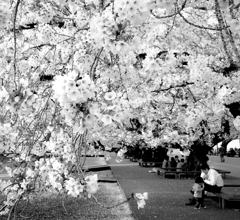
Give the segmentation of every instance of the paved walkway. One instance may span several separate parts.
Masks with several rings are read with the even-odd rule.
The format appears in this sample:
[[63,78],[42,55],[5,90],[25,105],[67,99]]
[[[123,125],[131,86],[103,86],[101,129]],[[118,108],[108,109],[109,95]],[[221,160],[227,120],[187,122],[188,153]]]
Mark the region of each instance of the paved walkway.
[[[223,210],[218,208],[217,201],[210,199],[206,199],[205,204],[208,209],[196,210],[191,206],[185,206],[185,204],[188,200],[190,194],[189,191],[193,183],[193,180],[183,179],[180,180],[176,179],[165,179],[154,173],[150,173],[151,168],[138,166],[136,162],[131,162],[127,159],[124,159],[120,164],[116,163],[114,154],[108,163],[111,167],[114,176],[119,182],[126,196],[129,197],[132,192],[139,193],[148,192],[149,198],[146,202],[147,204],[144,209],[138,210],[136,202],[131,200],[130,204],[138,220],[152,220],[156,219],[167,220],[200,220],[204,219],[211,220],[224,220],[228,219],[235,220],[240,220],[240,213],[239,209],[227,209]],[[229,177],[225,179],[225,183],[240,183],[240,179]]]
[[220,157],[218,156],[209,156],[209,158],[212,163],[213,167],[216,167],[223,170],[227,170],[231,172],[231,175],[236,177],[240,178],[240,158],[238,157],[229,157],[225,156],[225,161],[224,163],[220,162]]

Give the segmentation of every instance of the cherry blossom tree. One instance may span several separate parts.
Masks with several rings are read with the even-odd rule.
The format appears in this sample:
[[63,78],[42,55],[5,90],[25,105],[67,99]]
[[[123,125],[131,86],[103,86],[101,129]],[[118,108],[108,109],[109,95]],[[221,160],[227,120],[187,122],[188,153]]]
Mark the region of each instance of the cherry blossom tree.
[[[26,198],[33,192],[40,192],[46,188],[73,196],[90,197],[97,191],[97,175],[85,176],[81,157],[88,147],[88,143],[98,139],[105,141],[111,140],[111,145],[115,145],[119,140],[130,139],[131,135],[126,129],[133,118],[137,118],[142,123],[137,138],[140,134],[154,146],[162,142],[177,142],[186,147],[192,142],[203,135],[211,140],[211,135],[222,130],[222,118],[226,117],[239,133],[239,111],[233,110],[239,107],[239,67],[240,63],[239,46],[239,0],[213,0],[205,1],[183,0],[83,0],[76,1],[65,0],[5,0],[0,2],[0,65],[1,69],[0,100],[0,130],[1,148],[6,153],[14,154],[16,168],[7,169],[13,181],[1,182],[1,190],[7,197],[6,203],[1,209],[1,214],[12,213],[20,200]],[[140,196],[141,203],[140,207],[145,206]],[[50,150],[52,157],[46,157]]]

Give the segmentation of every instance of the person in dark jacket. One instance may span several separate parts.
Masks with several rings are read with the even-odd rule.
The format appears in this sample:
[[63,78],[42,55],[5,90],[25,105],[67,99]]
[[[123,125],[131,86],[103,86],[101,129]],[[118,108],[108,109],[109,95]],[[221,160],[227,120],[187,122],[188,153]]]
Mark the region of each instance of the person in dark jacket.
[[224,156],[225,152],[225,150],[223,146],[221,146],[219,150],[219,153],[221,162],[225,162]]
[[[172,168],[176,168],[177,164],[175,159],[176,158],[172,157],[171,156],[170,165]],[[174,169],[171,170],[176,171]]]

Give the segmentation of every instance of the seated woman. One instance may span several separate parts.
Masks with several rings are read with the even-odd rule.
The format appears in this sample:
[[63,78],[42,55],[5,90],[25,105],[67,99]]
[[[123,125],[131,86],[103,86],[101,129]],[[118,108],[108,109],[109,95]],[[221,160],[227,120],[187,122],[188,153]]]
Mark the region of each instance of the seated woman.
[[180,162],[177,163],[177,169],[175,170],[180,171],[185,170],[183,169],[186,165],[186,164],[183,158],[182,160],[181,158]]
[[170,157],[166,156],[162,164],[162,168],[164,168],[168,167],[169,158]]

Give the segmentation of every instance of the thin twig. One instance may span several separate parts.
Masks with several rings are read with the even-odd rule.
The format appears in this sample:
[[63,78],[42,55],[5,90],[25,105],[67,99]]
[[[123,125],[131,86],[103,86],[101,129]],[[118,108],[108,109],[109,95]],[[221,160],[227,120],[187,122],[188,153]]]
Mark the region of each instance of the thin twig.
[[28,201],[26,205],[19,215],[21,218],[29,219],[33,219],[32,218],[35,214],[32,215],[28,217],[26,216],[24,216],[22,215],[23,211],[27,208],[25,207],[28,207],[29,202],[29,198],[28,197]]
[[[169,35],[171,31],[172,31],[175,24],[176,16],[178,14],[175,13],[175,16],[174,16],[172,24],[170,28],[165,36],[165,38]],[[176,6],[175,8],[175,12],[176,12]]]
[[163,89],[160,88],[156,90],[150,91],[153,92],[158,93],[162,91],[167,91],[173,89],[173,88],[186,87],[189,85],[194,85],[194,83],[192,82],[186,82],[180,85],[172,86],[171,86],[167,88],[163,88]]
[[62,201],[62,205],[66,214],[68,214],[68,213],[65,206],[64,201],[63,199]]
[[17,207],[19,202],[21,198],[21,197],[16,201],[14,209],[14,220],[16,219]]
[[95,58],[93,63],[90,69],[90,78],[93,80],[95,78],[93,77],[97,67],[99,58],[103,50],[103,46],[99,51]]
[[15,201],[15,203],[11,208],[10,212],[9,212],[7,220],[11,220],[12,212],[13,214],[14,210],[16,203],[16,202],[19,200]]
[[187,88],[191,95],[192,95],[194,102],[197,102],[197,100],[190,88],[189,87]]
[[3,205],[5,206],[1,207],[0,212],[4,209],[5,209],[7,205]]
[[98,205],[106,209],[109,209],[114,208],[118,206],[126,203],[132,199],[134,199],[133,195],[129,198],[128,198],[122,202],[119,203],[115,205],[109,206],[105,206],[101,203],[99,202],[97,198],[93,195],[91,195],[94,199]]

